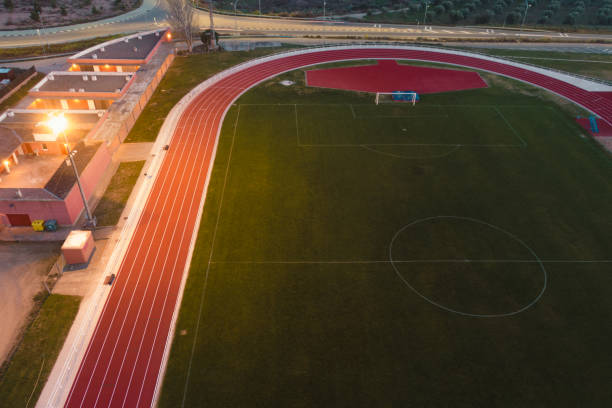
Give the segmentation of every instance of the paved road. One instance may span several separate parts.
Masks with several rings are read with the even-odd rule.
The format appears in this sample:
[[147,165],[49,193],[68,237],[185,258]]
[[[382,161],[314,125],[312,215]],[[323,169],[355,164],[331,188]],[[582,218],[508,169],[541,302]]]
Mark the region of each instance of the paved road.
[[[549,38],[584,41],[598,39],[612,40],[612,35],[590,34],[563,34],[555,32],[537,31],[521,32],[514,30],[496,30],[468,27],[447,27],[362,23],[350,23],[339,21],[300,20],[277,18],[266,18],[215,14],[215,27],[224,32],[248,34],[295,35],[357,36],[408,38],[428,37],[477,38],[492,39],[507,38],[519,38],[536,39]],[[95,22],[36,30],[0,31],[0,47],[10,47],[58,43],[113,34],[148,30],[165,24],[165,12],[161,4],[164,0],[144,0],[141,7],[126,14]],[[207,12],[198,10],[196,16],[198,27],[209,28],[209,18]]]

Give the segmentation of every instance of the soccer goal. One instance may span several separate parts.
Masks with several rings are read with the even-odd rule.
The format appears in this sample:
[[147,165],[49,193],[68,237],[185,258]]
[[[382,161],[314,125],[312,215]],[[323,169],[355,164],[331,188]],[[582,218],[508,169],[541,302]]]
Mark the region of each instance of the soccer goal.
[[411,102],[413,106],[419,101],[419,97],[418,93],[411,91],[396,91],[392,92],[377,92],[375,101],[376,105],[383,103],[406,102]]

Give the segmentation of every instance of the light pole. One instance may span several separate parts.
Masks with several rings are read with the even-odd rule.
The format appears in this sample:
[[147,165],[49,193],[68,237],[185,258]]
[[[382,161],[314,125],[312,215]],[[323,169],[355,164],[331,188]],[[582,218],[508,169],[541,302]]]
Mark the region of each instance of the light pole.
[[210,47],[212,50],[216,50],[217,46],[216,41],[216,37],[214,28],[213,13],[213,4],[212,0],[210,0],[209,3],[209,12],[210,22],[211,38],[210,43],[211,41]]
[[524,15],[520,30],[522,31],[523,27],[524,24],[526,19],[528,8],[532,7],[531,6],[531,4],[529,4],[528,0],[525,0],[525,8]]
[[323,16],[325,20],[326,17],[326,0],[323,0]]
[[63,134],[68,157],[73,168],[74,173],[79,190],[84,206],[86,216],[88,223],[94,227],[96,223],[89,208],[83,188],[81,184],[77,168],[73,156],[78,152],[74,151],[71,151],[67,137],[66,130],[69,124],[63,114],[57,114],[55,115],[50,115],[49,119],[45,124],[52,132],[57,139],[58,135],[61,133]]

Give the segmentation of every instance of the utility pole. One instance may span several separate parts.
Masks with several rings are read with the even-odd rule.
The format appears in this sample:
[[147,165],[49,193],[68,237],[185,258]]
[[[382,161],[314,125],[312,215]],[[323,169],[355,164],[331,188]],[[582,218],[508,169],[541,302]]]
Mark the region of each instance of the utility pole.
[[523,26],[525,22],[527,14],[528,8],[532,6],[531,5],[528,0],[525,0],[525,8],[524,15],[520,30],[522,31],[523,30]]

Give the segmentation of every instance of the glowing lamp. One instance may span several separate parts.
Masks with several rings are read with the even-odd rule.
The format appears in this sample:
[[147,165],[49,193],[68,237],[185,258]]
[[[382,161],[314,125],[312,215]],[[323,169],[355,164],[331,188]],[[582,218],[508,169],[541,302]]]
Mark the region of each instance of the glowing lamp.
[[49,120],[45,124],[52,132],[56,136],[65,131],[68,125],[67,121],[63,114],[57,115],[50,115]]

